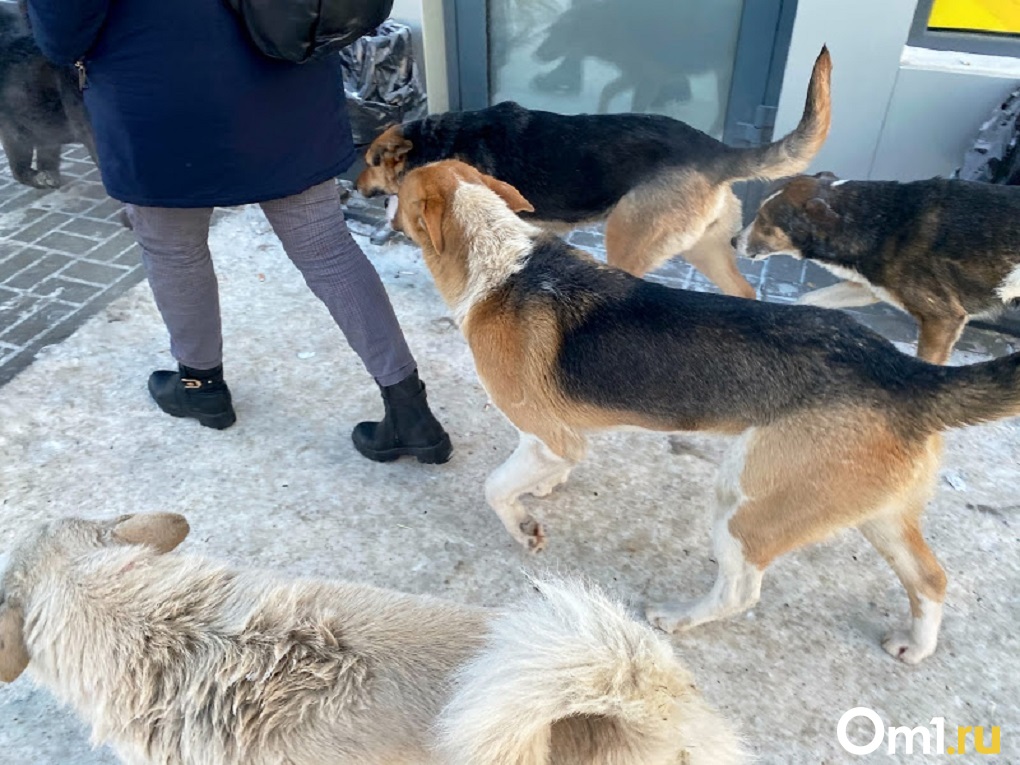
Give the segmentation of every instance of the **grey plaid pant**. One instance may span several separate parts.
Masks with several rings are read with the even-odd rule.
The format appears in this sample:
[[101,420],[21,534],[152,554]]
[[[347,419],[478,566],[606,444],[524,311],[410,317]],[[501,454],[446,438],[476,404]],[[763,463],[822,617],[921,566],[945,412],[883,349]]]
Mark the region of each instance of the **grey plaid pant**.
[[[416,367],[379,276],[350,233],[344,221],[338,188],[333,179],[293,196],[262,203],[261,207],[287,254],[301,272],[313,293],[322,301],[369,372],[380,385],[392,385],[406,378]],[[218,286],[208,244],[212,208],[167,208],[127,205],[128,214],[142,250],[142,258],[159,311],[170,334],[172,354],[179,363],[198,369],[210,369],[222,363],[222,337]]]

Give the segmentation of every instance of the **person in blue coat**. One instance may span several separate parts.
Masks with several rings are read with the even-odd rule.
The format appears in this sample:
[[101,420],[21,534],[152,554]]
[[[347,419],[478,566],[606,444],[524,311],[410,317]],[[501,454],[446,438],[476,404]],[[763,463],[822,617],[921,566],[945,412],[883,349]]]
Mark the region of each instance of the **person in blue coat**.
[[27,9],[37,45],[54,63],[76,67],[94,132],[103,182],[109,194],[123,203],[140,245],[148,279],[168,332],[178,369],[153,371],[148,383],[150,393],[162,411],[216,428],[229,427],[235,419],[230,393],[223,376],[221,325],[217,283],[207,240],[213,207],[259,203],[286,252],[330,313],[381,389],[386,413],[381,422],[358,423],[352,434],[356,449],[371,459],[387,461],[406,454],[431,463],[446,462],[452,451],[449,438],[428,408],[424,387],[379,276],[346,228],[335,177],[349,167],[355,156],[337,55],[297,64],[270,59],[256,50],[233,11],[222,0],[28,0]]

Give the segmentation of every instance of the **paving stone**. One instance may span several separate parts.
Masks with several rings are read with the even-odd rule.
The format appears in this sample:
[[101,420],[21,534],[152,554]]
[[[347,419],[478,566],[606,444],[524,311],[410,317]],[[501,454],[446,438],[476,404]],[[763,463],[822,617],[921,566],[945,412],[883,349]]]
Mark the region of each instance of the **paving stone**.
[[95,166],[90,162],[77,161],[65,159],[61,164],[61,174],[75,178],[79,178],[94,170]]
[[44,190],[18,184],[17,186],[24,190],[10,197],[0,205],[0,213],[13,211],[27,207],[53,191],[48,189]]
[[4,340],[1,334],[35,311],[40,302],[40,298],[22,293],[11,299],[0,304],[0,340]]
[[21,271],[7,280],[4,285],[9,288],[24,290],[28,290],[56,273],[73,261],[71,257],[56,253],[47,253],[30,267]]
[[0,280],[5,280],[36,262],[46,255],[44,251],[33,248],[23,248],[18,252],[0,263]]
[[59,228],[72,219],[71,216],[57,212],[51,212],[38,219],[18,232],[12,234],[8,237],[13,240],[28,243],[34,242],[50,232]]
[[809,289],[818,289],[835,284],[841,280],[833,274],[815,263],[809,261],[806,263],[803,280],[804,286]]
[[100,292],[104,288],[101,286],[74,281],[59,276],[49,278],[32,288],[31,292],[41,297],[52,297],[67,302],[78,304],[83,304]]
[[136,245],[136,241],[133,232],[122,229],[108,241],[91,251],[88,255],[89,260],[114,262],[118,258],[127,250]]
[[45,211],[37,208],[30,208],[20,212],[20,214],[14,213],[10,213],[10,219],[5,220],[2,228],[0,228],[0,237],[7,237],[12,235],[36,221],[45,215]]
[[36,246],[42,247],[78,255],[83,255],[96,247],[96,241],[87,238],[65,233],[61,231],[57,231],[49,234],[36,242]]
[[79,145],[75,145],[63,151],[62,156],[67,159],[88,161],[91,165],[91,159],[87,150],[84,146]]
[[56,302],[48,301],[39,303],[37,310],[4,332],[0,333],[0,341],[19,346],[25,346],[36,338],[47,331],[62,319],[75,310],[74,306]]
[[75,218],[70,221],[59,230],[62,232],[66,232],[99,240],[104,241],[121,232],[124,228],[116,224],[104,221],[93,220],[85,218]]
[[107,219],[118,214],[123,206],[119,201],[107,198],[87,211],[85,215],[91,218]]
[[127,250],[112,261],[113,264],[125,266],[131,268],[140,268],[142,264],[140,247],[136,245]]
[[763,279],[781,282],[798,283],[802,281],[804,270],[804,261],[785,255],[779,255],[767,258],[763,272]]
[[101,285],[110,284],[123,276],[127,270],[118,267],[85,261],[78,261],[73,263],[62,272],[63,277]]

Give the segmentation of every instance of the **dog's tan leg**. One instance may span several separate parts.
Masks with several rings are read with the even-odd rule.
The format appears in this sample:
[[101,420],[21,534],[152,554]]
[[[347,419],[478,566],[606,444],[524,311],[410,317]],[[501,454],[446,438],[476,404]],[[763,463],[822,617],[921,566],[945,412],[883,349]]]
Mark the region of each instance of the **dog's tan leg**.
[[950,357],[953,348],[962,333],[967,321],[966,314],[961,316],[946,318],[917,318],[920,325],[918,347],[917,353],[918,357],[933,364],[944,365]]
[[797,304],[829,308],[844,308],[865,306],[879,302],[879,299],[868,286],[853,281],[845,281],[830,286],[811,291],[798,298]]
[[[651,184],[634,189],[623,197],[607,218],[605,229],[605,243],[608,264],[640,278],[670,259],[693,247],[704,235],[713,218],[705,206],[718,204],[718,200],[712,201],[712,191],[706,180],[692,179],[672,179],[672,184]],[[687,207],[677,202],[686,198],[699,201]]]
[[910,497],[916,497],[914,506],[918,513],[924,502],[919,487],[928,483],[938,452],[920,443],[905,441],[877,411],[849,409],[809,412],[745,434],[724,461],[717,485],[718,511],[712,539],[720,571],[711,593],[692,604],[649,608],[648,617],[658,626],[671,632],[732,615],[752,606],[758,599],[762,573],[776,558],[806,545],[826,538],[841,528],[859,527]]
[[936,648],[947,582],[945,572],[924,540],[920,526],[920,518],[933,491],[941,449],[941,436],[933,436],[929,442],[926,455],[918,466],[915,485],[884,512],[861,525],[860,530],[892,567],[906,590],[910,601],[912,620],[910,630],[893,630],[882,643],[886,651],[906,663],[915,664],[932,654]]
[[739,201],[730,189],[725,189],[720,215],[707,229],[699,241],[689,250],[681,254],[687,261],[728,295],[750,299],[756,299],[756,292],[738,269],[735,252],[731,244],[731,239],[739,228],[741,210]]
[[518,446],[511,456],[488,477],[485,486],[486,499],[513,538],[525,547],[533,551],[541,550],[545,542],[545,535],[542,527],[518,501],[523,494],[531,493],[537,496],[545,496],[561,483],[567,480],[575,462],[557,455],[538,437],[529,433],[521,432]]

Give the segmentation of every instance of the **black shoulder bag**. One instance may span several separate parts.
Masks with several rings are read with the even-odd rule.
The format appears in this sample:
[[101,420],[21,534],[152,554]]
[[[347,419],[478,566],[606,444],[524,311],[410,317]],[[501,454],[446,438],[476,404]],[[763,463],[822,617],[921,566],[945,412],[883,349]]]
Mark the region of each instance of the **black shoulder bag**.
[[394,0],[225,0],[227,4],[238,16],[254,45],[267,57],[301,63],[336,52],[381,24],[389,16]]

